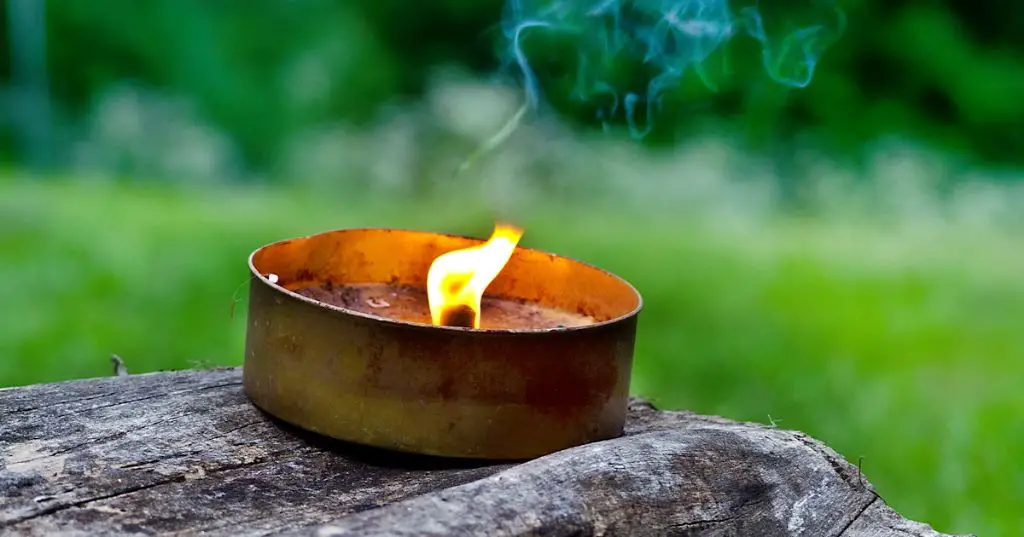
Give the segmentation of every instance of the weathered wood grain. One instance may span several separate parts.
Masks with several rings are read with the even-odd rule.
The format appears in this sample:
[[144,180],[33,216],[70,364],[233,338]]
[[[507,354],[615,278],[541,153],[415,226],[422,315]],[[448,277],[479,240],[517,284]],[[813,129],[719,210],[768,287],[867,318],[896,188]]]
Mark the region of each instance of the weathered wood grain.
[[219,369],[116,377],[0,390],[0,535],[54,535],[195,534],[220,535],[575,535],[794,535],[851,537],[940,536],[927,526],[905,520],[886,506],[855,468],[825,446],[801,433],[682,412],[660,412],[640,400],[633,403],[626,437],[583,446],[517,465],[454,461],[383,452],[321,438],[279,423],[254,408],[242,393],[240,369]]

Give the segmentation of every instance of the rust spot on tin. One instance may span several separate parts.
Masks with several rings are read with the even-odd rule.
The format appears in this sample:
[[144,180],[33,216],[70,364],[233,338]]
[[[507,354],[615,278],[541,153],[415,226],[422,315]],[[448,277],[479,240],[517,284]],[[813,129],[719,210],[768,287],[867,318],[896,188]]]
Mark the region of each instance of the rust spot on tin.
[[302,346],[294,335],[283,338],[284,342],[283,346],[285,350],[294,355],[297,355],[302,350]]
[[438,394],[442,400],[450,400],[455,398],[457,394],[456,381],[451,376],[447,376],[441,383],[438,390]]

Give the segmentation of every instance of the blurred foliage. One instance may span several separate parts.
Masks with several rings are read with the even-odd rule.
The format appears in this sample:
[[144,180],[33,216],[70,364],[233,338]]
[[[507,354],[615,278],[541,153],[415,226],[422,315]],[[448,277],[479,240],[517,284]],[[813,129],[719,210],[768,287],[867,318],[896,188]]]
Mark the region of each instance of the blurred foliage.
[[[445,0],[423,3],[382,0],[150,0],[144,3],[131,0],[47,0],[48,63],[54,101],[69,140],[105,90],[126,81],[189,98],[195,114],[225,134],[237,147],[239,160],[253,170],[273,170],[289,137],[335,121],[366,122],[390,103],[420,95],[436,65],[456,63],[488,78],[500,72],[502,0]],[[662,143],[700,128],[706,119],[731,120],[756,147],[789,152],[789,141],[798,136],[855,159],[866,142],[882,137],[905,136],[930,142],[945,150],[992,161],[1019,162],[1024,149],[1024,41],[1024,8],[1021,4],[957,0],[848,0],[837,3],[846,15],[846,30],[821,58],[809,88],[792,89],[772,81],[762,68],[758,43],[736,38],[723,55],[707,59],[706,70],[715,81],[714,93],[693,74],[667,98],[649,142]],[[551,103],[582,126],[597,126],[592,110],[574,105],[567,85],[555,81],[547,95]],[[553,48],[536,53],[542,72],[557,74],[575,52]],[[3,39],[3,61],[8,61],[10,41]]]

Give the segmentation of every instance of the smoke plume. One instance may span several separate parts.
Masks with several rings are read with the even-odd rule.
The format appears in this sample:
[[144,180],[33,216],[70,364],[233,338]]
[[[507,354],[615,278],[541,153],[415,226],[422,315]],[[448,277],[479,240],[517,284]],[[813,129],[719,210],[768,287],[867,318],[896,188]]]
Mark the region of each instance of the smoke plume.
[[760,63],[773,81],[797,89],[811,83],[818,60],[843,31],[845,17],[832,2],[770,0],[764,5],[731,6],[727,0],[508,0],[502,19],[506,66],[513,70],[524,86],[527,107],[538,109],[543,103],[541,78],[552,73],[545,71],[560,51],[576,57],[570,72],[563,76],[572,80],[572,97],[595,106],[600,121],[624,120],[635,138],[648,133],[665,94],[678,86],[684,76],[696,76],[713,89],[714,84],[703,64],[714,54],[724,54],[724,47],[737,36],[753,39],[760,49]]

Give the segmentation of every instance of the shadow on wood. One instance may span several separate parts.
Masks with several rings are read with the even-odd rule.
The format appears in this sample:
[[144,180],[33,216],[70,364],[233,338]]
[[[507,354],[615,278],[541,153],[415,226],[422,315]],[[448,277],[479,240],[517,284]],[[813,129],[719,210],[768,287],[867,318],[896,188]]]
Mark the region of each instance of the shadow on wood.
[[446,471],[464,469],[490,468],[494,471],[513,466],[509,461],[490,461],[482,459],[452,458],[401,452],[352,443],[328,437],[308,431],[283,421],[257,408],[256,410],[267,420],[283,432],[296,438],[315,448],[349,460],[369,468],[384,468],[396,470],[421,471]]
[[520,464],[492,464],[396,454],[329,440],[280,423],[256,409],[242,393],[240,369],[219,369],[95,379],[0,390],[0,533],[19,535],[89,534],[324,535],[382,536],[417,535],[585,536],[589,535],[826,536],[941,536],[926,525],[906,520],[890,509],[852,465],[826,446],[801,433],[684,412],[660,412],[641,400],[633,401],[625,437],[574,448]]

